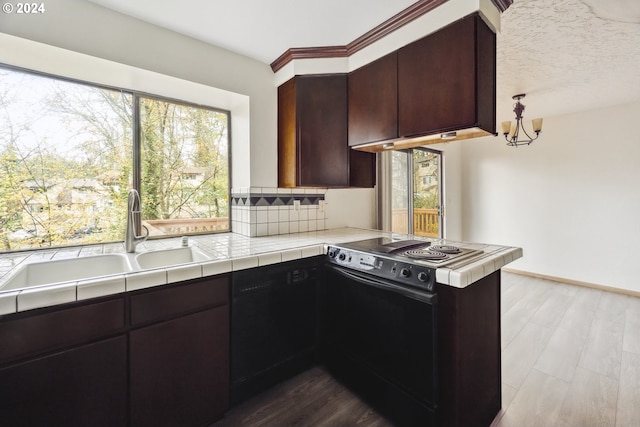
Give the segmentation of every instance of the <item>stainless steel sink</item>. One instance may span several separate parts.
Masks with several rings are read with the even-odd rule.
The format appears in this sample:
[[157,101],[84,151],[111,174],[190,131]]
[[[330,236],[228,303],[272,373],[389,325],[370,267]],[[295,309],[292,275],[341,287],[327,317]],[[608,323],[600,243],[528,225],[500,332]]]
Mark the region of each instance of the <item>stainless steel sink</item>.
[[0,287],[0,291],[4,291],[37,286],[56,283],[74,281],[130,272],[134,269],[128,257],[123,254],[107,254],[100,255],[31,263],[26,264],[21,267]]
[[135,261],[141,269],[148,269],[168,267],[181,264],[210,260],[211,258],[195,247],[182,247],[163,250],[158,250],[140,253],[135,256]]

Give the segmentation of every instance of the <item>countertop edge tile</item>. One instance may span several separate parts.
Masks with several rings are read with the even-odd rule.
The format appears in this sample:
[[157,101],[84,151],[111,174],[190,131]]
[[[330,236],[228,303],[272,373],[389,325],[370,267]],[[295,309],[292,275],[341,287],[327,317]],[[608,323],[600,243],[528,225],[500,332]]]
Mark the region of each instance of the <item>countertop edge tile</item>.
[[282,259],[282,263],[283,262],[300,259],[302,258],[302,250],[300,249],[289,249],[281,252]]
[[490,259],[483,264],[484,272],[484,276],[487,276],[497,270],[495,267],[495,261],[494,259]]
[[0,294],[0,315],[7,314],[12,314],[17,312],[17,297],[20,291],[12,291]]
[[77,299],[78,301],[91,298],[110,295],[125,292],[126,290],[126,283],[125,274],[104,277],[93,279],[88,279],[77,282]]
[[252,268],[259,266],[259,258],[255,254],[251,256],[245,256],[231,259],[232,263],[232,270],[234,271]]
[[448,285],[459,288],[465,287],[461,284],[463,283],[462,279],[462,275],[460,271],[451,270],[449,274],[449,281]]
[[203,272],[202,276],[205,277],[226,273],[232,271],[232,262],[230,258],[226,260],[219,260],[207,261],[202,263],[202,268]]
[[281,252],[268,252],[270,253],[266,253],[258,255],[258,266],[262,266],[274,264],[282,262],[282,256]]
[[310,257],[320,255],[324,252],[325,252],[325,247],[322,243],[317,245],[303,247],[301,248],[301,252],[302,258]]
[[77,293],[76,282],[67,283],[31,288],[20,291],[17,297],[17,311],[20,312],[64,303],[75,302]]
[[189,280],[203,277],[202,271],[202,266],[198,263],[194,264],[186,264],[175,266],[169,267],[166,269],[167,277],[167,283],[170,284],[171,283]]
[[167,273],[165,269],[158,269],[154,270],[149,270],[125,274],[126,288],[127,292],[151,287],[161,285],[167,284]]
[[440,268],[436,269],[436,282],[441,284],[448,285],[449,285],[450,280],[450,276],[451,270],[443,267],[444,268]]

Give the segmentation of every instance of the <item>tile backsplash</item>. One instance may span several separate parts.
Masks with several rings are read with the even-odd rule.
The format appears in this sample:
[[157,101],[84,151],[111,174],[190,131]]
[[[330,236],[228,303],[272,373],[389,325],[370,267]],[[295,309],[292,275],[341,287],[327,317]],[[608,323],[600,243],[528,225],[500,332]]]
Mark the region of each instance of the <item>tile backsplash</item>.
[[232,211],[232,232],[251,237],[266,236],[321,230],[326,230],[325,189],[316,189],[251,187],[232,189],[231,193]]

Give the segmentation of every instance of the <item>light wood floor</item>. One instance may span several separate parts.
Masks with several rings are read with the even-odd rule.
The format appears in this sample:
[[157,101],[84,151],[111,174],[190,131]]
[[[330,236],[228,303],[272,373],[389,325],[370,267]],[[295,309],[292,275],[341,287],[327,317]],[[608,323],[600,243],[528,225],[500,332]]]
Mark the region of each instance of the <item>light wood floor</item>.
[[[502,356],[503,408],[490,427],[524,427],[531,426],[554,427],[640,427],[640,298],[538,279],[502,272]],[[225,418],[211,427],[246,426],[361,426],[384,427],[392,425],[318,367],[275,387],[228,412]]]
[[511,274],[502,273],[502,348],[503,409],[491,427],[532,426],[575,427],[585,426],[640,427],[640,298]]

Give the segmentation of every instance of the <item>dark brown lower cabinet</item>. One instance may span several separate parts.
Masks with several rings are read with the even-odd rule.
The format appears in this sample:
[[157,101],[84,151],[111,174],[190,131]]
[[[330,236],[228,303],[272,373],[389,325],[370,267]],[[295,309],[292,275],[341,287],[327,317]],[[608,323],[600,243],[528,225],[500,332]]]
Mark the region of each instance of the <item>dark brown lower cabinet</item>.
[[215,277],[199,279],[163,287],[154,288],[130,294],[131,331],[129,335],[130,375],[130,401],[131,427],[161,426],[201,427],[221,418],[229,405],[229,276],[223,275]]
[[0,424],[4,426],[19,427],[57,426],[74,427],[99,426],[114,427],[127,425],[127,345],[125,335],[71,349],[0,369]]
[[132,427],[145,426],[198,427],[207,425],[222,417],[229,405],[229,275],[220,275],[115,296],[45,308],[0,317],[0,426],[23,427],[55,426],[74,427]]
[[439,411],[440,426],[461,427],[489,426],[501,408],[501,325],[500,302],[501,277],[500,269],[464,288],[436,284],[439,301],[438,321],[439,385],[440,406]]
[[131,425],[135,427],[148,426],[158,427],[191,426],[202,426],[221,417],[228,406],[228,306],[222,306],[132,331],[130,337],[131,397]]

